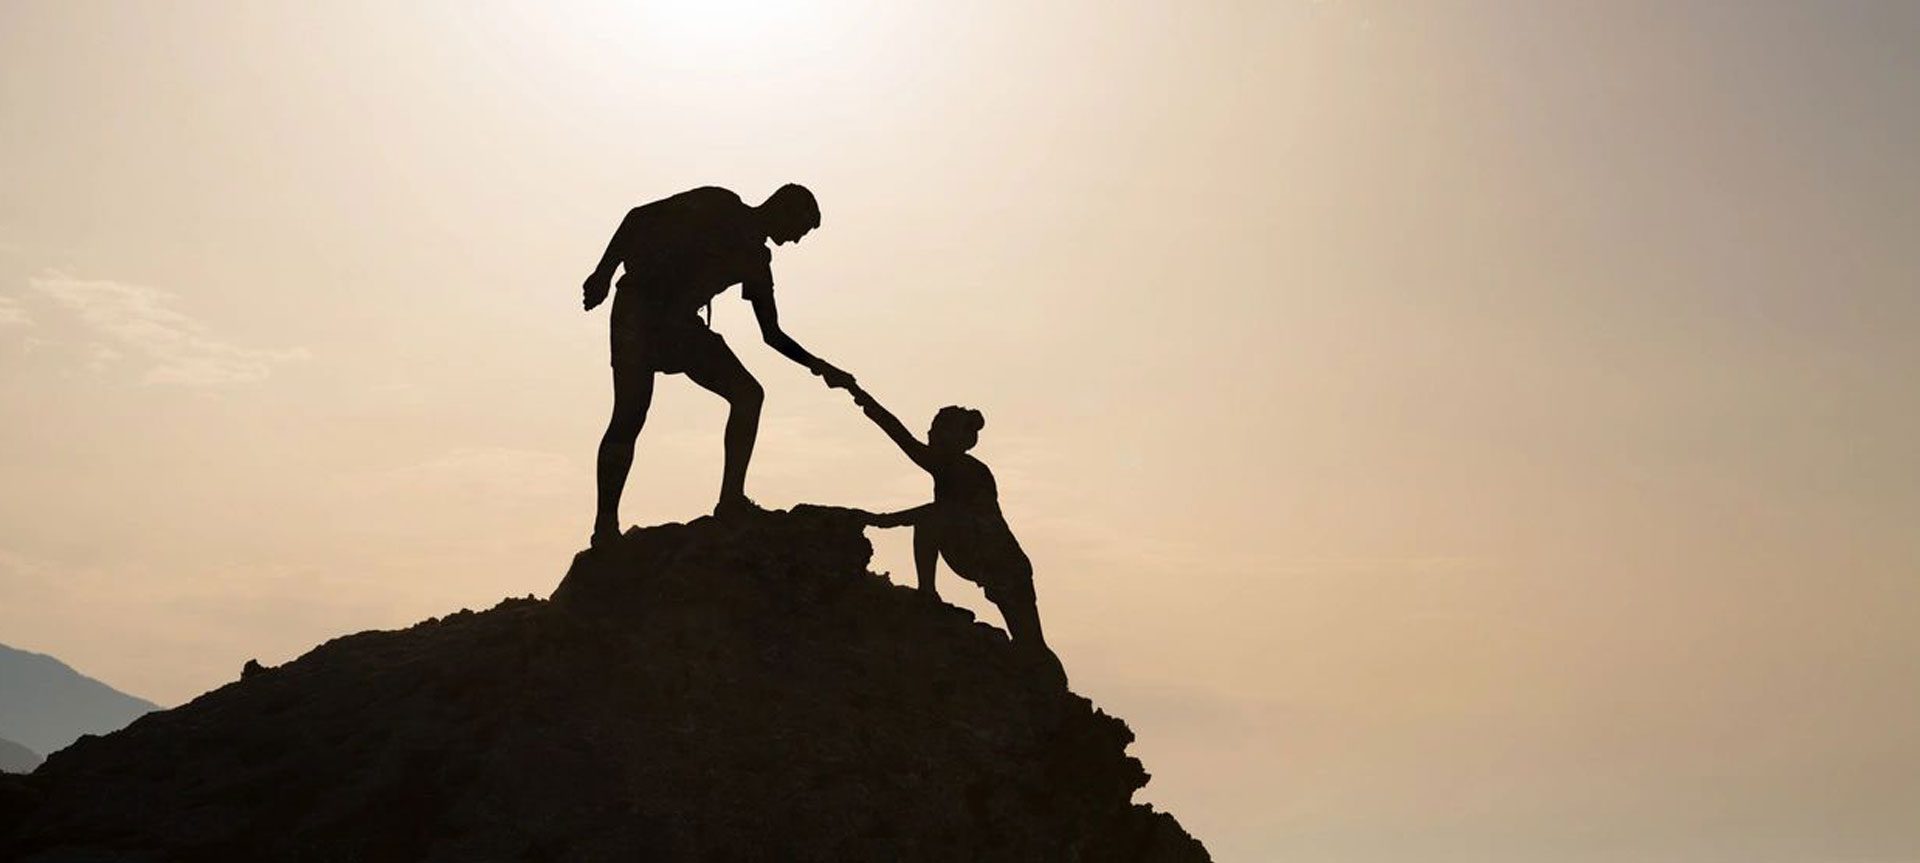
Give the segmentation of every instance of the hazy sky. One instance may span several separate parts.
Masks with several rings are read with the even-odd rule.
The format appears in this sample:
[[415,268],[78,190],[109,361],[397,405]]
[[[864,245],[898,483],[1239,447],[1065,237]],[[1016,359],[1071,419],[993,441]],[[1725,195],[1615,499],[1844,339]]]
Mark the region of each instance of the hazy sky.
[[[977,405],[1009,518],[1034,558],[1048,634],[1083,692],[1133,723],[1159,801],[1228,861],[1916,861],[1920,847],[1920,129],[1920,4],[1889,2],[748,3],[0,3],[0,642],[53,654],[125,690],[171,705],[337,635],[550,591],[591,528],[592,455],[610,402],[604,314],[579,311],[579,286],[626,207],[701,184],[724,184],[754,201],[791,179],[821,197],[823,228],[774,256],[784,325],[918,427],[942,404]],[[749,491],[764,504],[912,505],[928,484],[847,401],[758,342],[747,306],[729,294],[715,322],[770,391]],[[662,383],[628,490],[627,521],[683,520],[707,511],[717,488],[724,404],[678,377]],[[878,570],[911,571],[905,536],[876,533]],[[947,597],[990,608],[949,575]]]

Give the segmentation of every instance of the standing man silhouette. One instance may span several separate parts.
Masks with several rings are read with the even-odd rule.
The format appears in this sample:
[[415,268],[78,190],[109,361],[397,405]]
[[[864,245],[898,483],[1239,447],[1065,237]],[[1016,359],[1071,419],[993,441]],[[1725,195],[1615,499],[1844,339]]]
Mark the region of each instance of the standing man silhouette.
[[619,536],[618,506],[653,393],[654,375],[684,373],[694,382],[726,399],[731,407],[724,434],[724,466],[716,516],[753,509],[743,490],[765,391],[719,336],[699,315],[715,296],[737,283],[752,306],[766,344],[837,388],[852,385],[852,376],[810,353],[779,328],[767,242],[795,242],[820,224],[819,208],[813,194],[801,185],[787,183],[758,206],[747,206],[736,193],[717,187],[698,188],[632,209],[625,217],[583,288],[583,308],[593,310],[612,292],[615,266],[625,267],[609,320],[614,394],[613,414],[597,453],[597,510],[591,542],[597,547]]

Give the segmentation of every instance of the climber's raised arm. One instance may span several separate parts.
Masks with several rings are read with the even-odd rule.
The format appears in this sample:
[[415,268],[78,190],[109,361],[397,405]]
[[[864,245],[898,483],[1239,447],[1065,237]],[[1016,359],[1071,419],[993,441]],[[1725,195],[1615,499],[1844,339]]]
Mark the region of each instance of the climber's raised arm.
[[898,418],[878,403],[869,393],[856,384],[848,388],[869,419],[892,439],[907,457],[923,468],[931,470],[933,455],[928,446],[914,437]]

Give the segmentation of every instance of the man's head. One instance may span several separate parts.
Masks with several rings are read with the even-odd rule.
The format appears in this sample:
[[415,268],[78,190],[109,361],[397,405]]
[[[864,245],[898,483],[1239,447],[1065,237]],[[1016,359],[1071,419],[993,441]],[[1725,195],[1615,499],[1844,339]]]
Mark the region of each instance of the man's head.
[[779,188],[757,208],[762,215],[763,227],[769,239],[778,244],[797,241],[820,224],[820,212],[816,199],[810,191],[801,185],[789,183]]
[[963,452],[977,445],[979,433],[984,426],[984,415],[978,410],[957,406],[947,406],[939,410],[931,423],[928,434],[928,444],[933,448],[949,452]]

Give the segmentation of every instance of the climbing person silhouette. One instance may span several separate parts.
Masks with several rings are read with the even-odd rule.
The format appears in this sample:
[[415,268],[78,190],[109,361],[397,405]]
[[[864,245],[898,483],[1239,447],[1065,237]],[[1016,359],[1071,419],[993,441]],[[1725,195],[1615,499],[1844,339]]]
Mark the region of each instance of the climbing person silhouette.
[[[737,283],[752,306],[766,344],[834,386],[853,386],[853,377],[805,350],[779,327],[767,241],[779,244],[797,241],[820,224],[819,208],[813,194],[801,185],[787,183],[758,206],[747,206],[736,193],[717,187],[698,188],[634,208],[624,218],[583,288],[583,308],[593,310],[612,292],[615,267],[624,267],[610,315],[610,341],[614,396],[612,415],[599,447],[597,462],[597,508],[591,542],[597,547],[619,536],[618,506],[651,401],[655,374],[682,374],[728,401],[730,409],[724,432],[724,465],[716,516],[753,510],[744,488],[764,395],[763,389],[710,325],[712,298]],[[700,319],[701,307],[708,308],[708,321]]]
[[846,387],[866,415],[899,446],[908,458],[934,478],[934,502],[896,512],[870,515],[867,523],[879,527],[912,526],[918,587],[928,598],[938,598],[935,579],[939,559],[944,558],[957,575],[980,586],[1002,614],[1013,643],[1051,673],[1064,680],[1064,669],[1044,640],[1037,608],[1032,565],[1005,520],[998,503],[997,484],[988,466],[966,452],[976,445],[985,419],[978,410],[956,406],[941,407],[931,422],[925,444],[915,438],[898,419],[855,382]]

